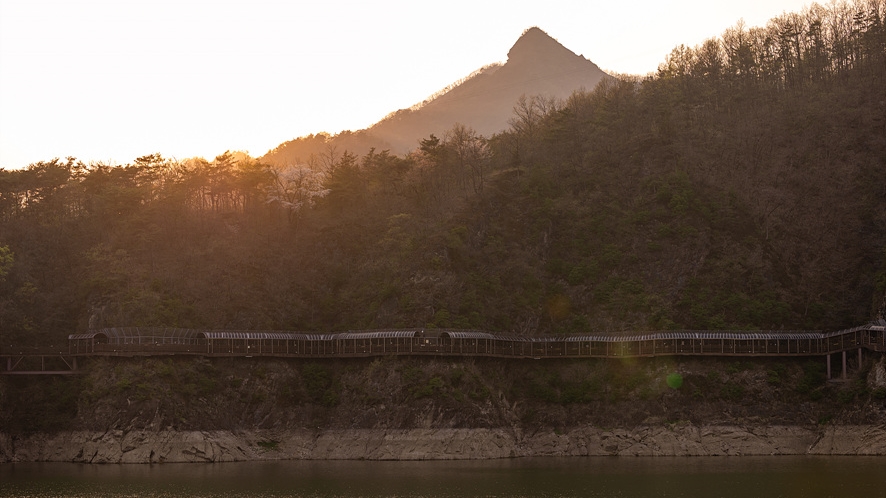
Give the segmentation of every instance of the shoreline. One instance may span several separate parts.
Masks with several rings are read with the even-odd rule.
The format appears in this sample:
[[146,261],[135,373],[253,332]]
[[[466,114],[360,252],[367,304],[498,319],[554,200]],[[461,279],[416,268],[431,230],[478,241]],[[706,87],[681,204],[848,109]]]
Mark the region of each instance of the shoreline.
[[814,455],[886,456],[886,425],[834,425],[805,427],[781,425],[698,425],[679,423],[671,425],[608,429],[581,427],[561,431],[547,430],[527,434],[523,430],[511,428],[477,429],[411,429],[395,430],[375,429],[206,431],[144,430],[95,432],[87,431],[67,431],[51,434],[39,433],[21,436],[0,433],[0,463],[33,462],[60,462],[114,464],[199,463],[290,460],[474,460],[531,457],[594,456],[725,456]]

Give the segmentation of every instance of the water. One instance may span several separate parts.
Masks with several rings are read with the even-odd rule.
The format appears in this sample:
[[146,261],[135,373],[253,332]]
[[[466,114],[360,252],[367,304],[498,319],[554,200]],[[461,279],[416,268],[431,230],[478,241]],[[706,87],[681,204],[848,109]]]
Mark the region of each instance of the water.
[[782,456],[774,457],[537,458],[485,461],[374,462],[358,461],[300,461],[209,464],[105,465],[38,463],[0,465],[0,496],[36,498],[61,497],[175,497],[398,497],[813,497],[857,497],[886,498],[886,457],[803,457]]

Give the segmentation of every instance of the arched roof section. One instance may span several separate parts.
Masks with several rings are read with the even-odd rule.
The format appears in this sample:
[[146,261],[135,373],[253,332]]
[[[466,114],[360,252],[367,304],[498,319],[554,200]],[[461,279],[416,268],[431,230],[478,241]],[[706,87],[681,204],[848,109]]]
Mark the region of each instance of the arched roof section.
[[360,339],[385,339],[408,338],[412,338],[416,336],[417,331],[413,328],[408,330],[384,330],[362,331],[354,331],[337,334],[337,339],[349,340]]
[[212,340],[228,339],[235,340],[308,340],[316,336],[316,334],[310,334],[287,332],[261,331],[198,331],[197,338]]
[[108,339],[107,335],[102,332],[98,331],[94,331],[92,332],[76,334],[71,334],[68,336],[68,340],[81,340],[104,339]]
[[495,339],[495,336],[489,333],[485,332],[470,330],[447,330],[441,332],[440,337],[444,338],[446,337],[454,339],[486,339],[491,340]]
[[309,334],[298,334],[304,337],[294,337],[294,339],[301,339],[315,341],[331,341],[335,340],[338,334],[328,334],[313,333]]
[[516,335],[492,334],[493,339],[502,341],[521,342],[531,342],[536,339],[528,336]]
[[[828,332],[821,334],[825,337],[830,337],[842,335],[859,331],[864,330],[868,330],[877,329],[873,322],[865,325],[837,331]],[[879,329],[882,330],[882,328]]]

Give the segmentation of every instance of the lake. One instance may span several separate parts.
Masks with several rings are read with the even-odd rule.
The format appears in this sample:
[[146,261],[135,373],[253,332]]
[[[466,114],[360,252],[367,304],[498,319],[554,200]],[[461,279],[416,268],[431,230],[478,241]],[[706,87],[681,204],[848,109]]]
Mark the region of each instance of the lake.
[[775,457],[668,457],[638,458],[612,457],[534,458],[485,461],[435,461],[403,462],[353,461],[297,461],[208,464],[104,465],[54,463],[0,464],[0,496],[37,498],[60,497],[403,497],[510,497],[514,496],[583,497],[849,497],[886,498],[886,457],[843,457],[779,456]]

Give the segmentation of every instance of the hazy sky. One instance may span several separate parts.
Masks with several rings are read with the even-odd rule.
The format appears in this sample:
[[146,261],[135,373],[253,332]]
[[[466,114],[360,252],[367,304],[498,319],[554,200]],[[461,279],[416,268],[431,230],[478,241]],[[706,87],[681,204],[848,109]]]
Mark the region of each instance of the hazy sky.
[[0,167],[10,169],[57,157],[75,156],[81,160],[125,164],[140,156],[155,152],[181,159],[198,155],[210,159],[226,150],[244,150],[257,157],[283,142],[309,133],[364,129],[391,112],[412,105],[484,65],[505,60],[508,50],[527,27],[538,26],[571,50],[587,57],[606,71],[637,74],[652,73],[677,44],[693,46],[718,35],[743,18],[748,26],[759,26],[785,11],[800,11],[811,2],[800,0],[704,0],[462,1],[432,2],[388,0],[361,1],[183,0],[60,0],[0,0]]

